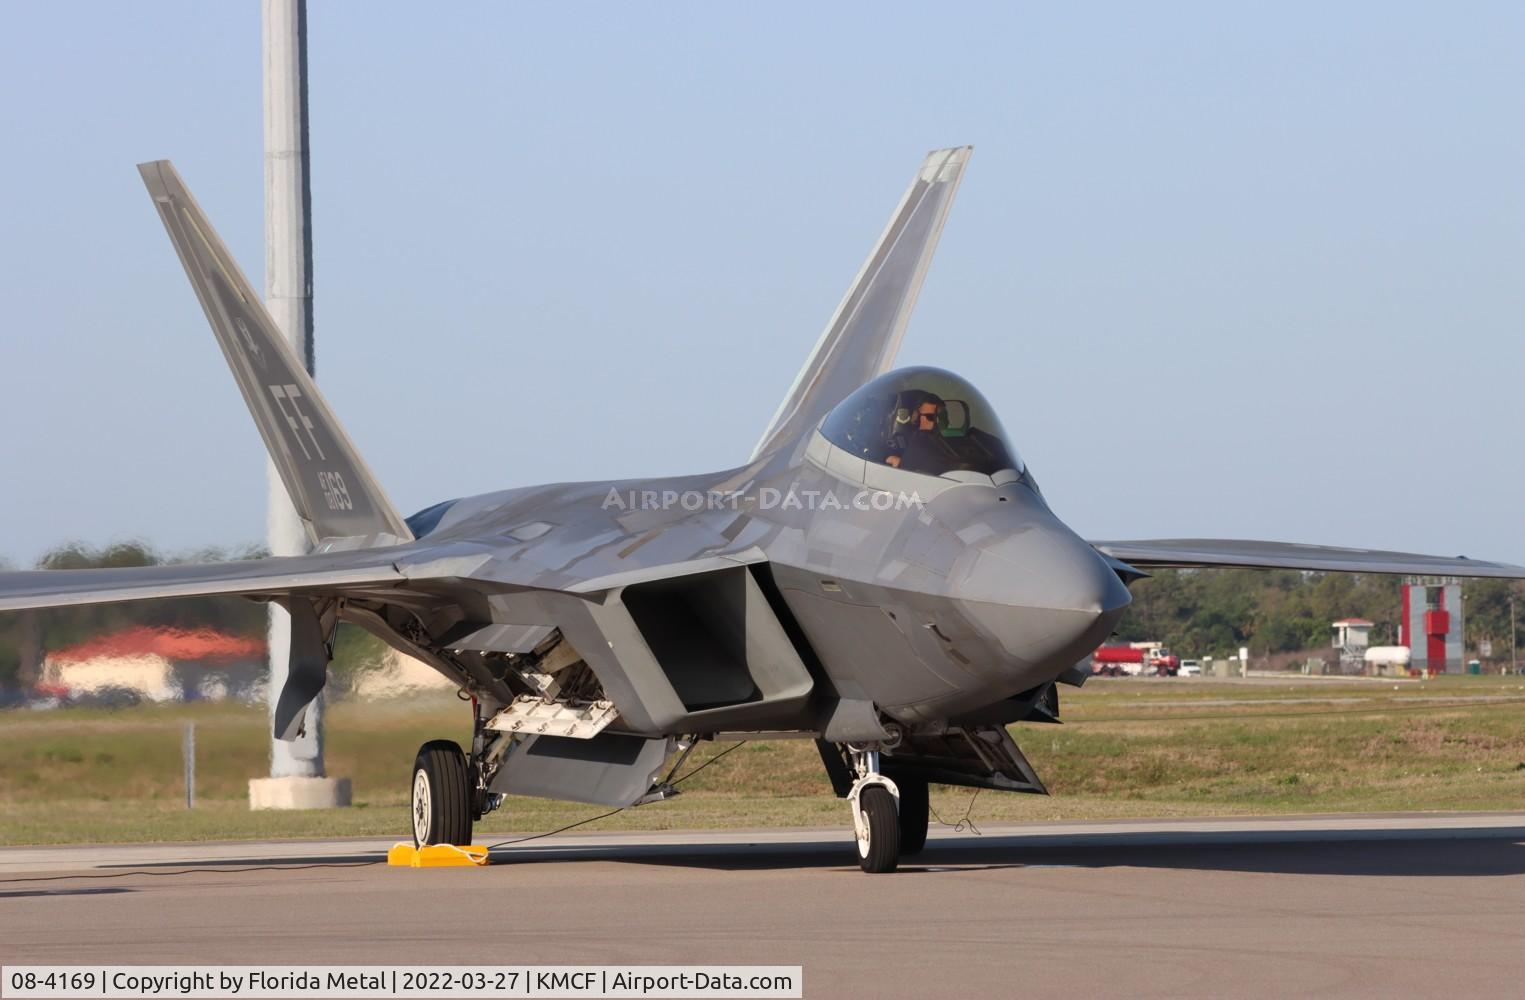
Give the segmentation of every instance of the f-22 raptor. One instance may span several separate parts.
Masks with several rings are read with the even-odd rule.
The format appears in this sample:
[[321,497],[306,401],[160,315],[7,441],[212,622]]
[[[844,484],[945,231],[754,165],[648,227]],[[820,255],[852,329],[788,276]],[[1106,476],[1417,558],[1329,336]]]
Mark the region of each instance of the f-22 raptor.
[[163,160],[138,169],[305,528],[310,555],[212,564],[0,575],[0,611],[212,593],[280,603],[292,617],[291,669],[272,716],[277,738],[297,739],[324,685],[336,624],[350,621],[441,672],[469,696],[474,715],[470,746],[434,740],[419,749],[410,786],[414,843],[469,845],[473,822],[515,793],[624,807],[668,798],[678,766],[698,741],[789,735],[815,739],[836,795],[849,800],[859,862],[866,872],[890,872],[927,839],[929,782],[1041,794],[1046,790],[1007,728],[1013,723],[1058,721],[1057,683],[1082,683],[1087,655],[1112,633],[1130,602],[1129,585],[1155,567],[1252,567],[1424,575],[1525,577],[1525,568],[1491,562],[1356,549],[1225,540],[1085,541],[1056,516],[986,398],[967,380],[938,368],[894,368],[895,356],[971,151],[961,146],[928,154],[750,457],[728,470],[671,479],[538,485],[442,502],[405,518],[394,509],[280,330],[172,166]]

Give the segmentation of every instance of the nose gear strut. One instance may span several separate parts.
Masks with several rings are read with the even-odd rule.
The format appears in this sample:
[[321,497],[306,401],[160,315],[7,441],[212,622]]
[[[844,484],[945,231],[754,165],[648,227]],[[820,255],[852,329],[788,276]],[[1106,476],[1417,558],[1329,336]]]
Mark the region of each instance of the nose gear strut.
[[851,808],[860,866],[867,873],[885,873],[894,871],[898,865],[900,850],[899,809],[900,793],[896,784],[882,773],[879,749],[860,749],[849,745],[852,765],[857,776],[847,796]]

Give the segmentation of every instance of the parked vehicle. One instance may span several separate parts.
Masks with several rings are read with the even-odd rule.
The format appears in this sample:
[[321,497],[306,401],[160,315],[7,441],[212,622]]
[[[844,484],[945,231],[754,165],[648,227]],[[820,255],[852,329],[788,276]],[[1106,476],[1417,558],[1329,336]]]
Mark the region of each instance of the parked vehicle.
[[1155,674],[1161,676],[1175,676],[1179,670],[1180,661],[1168,648],[1157,642],[1147,641],[1131,643],[1126,646],[1104,646],[1096,650],[1092,657],[1092,672],[1099,675],[1112,676]]

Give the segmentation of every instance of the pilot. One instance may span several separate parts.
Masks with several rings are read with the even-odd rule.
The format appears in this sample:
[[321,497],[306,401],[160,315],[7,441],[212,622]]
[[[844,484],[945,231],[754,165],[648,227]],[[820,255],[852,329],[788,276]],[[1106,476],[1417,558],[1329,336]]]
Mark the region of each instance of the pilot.
[[937,417],[943,405],[940,399],[929,394],[914,406],[896,410],[895,429],[892,435],[891,451],[885,459],[885,464],[897,468],[907,467],[909,471],[921,471],[904,465],[907,453],[926,436],[937,430]]

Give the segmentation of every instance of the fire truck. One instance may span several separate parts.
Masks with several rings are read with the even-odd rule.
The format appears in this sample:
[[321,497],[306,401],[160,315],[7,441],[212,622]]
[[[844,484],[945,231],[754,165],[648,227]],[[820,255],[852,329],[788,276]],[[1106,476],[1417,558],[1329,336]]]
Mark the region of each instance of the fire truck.
[[1143,641],[1123,645],[1103,646],[1093,653],[1091,664],[1092,671],[1094,675],[1113,676],[1155,674],[1161,676],[1176,676],[1180,667],[1180,659],[1164,645],[1156,641]]

